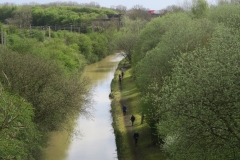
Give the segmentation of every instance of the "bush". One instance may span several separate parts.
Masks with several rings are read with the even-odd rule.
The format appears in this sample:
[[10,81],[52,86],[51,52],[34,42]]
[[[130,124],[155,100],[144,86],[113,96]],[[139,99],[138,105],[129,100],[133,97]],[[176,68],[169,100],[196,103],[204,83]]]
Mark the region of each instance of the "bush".
[[93,54],[94,54],[98,57],[98,61],[99,60],[105,57],[108,53],[107,54],[107,49],[108,41],[105,35],[103,34],[98,33],[96,32],[92,32],[94,33],[90,33],[89,36],[91,38],[93,49]]
[[[62,123],[66,119],[67,115],[73,114],[77,112],[81,109],[81,105],[85,100],[84,96],[87,92],[87,86],[85,81],[79,81],[78,76],[76,75],[69,75],[69,79],[65,76],[63,70],[59,68],[57,64],[51,61],[49,61],[43,58],[31,55],[22,55],[14,53],[8,52],[10,53],[2,53],[1,58],[0,69],[6,74],[11,85],[8,89],[10,91],[18,94],[24,98],[33,105],[35,114],[34,118],[34,122],[40,125],[44,132],[48,131],[57,130],[62,127]],[[0,79],[6,88],[8,85],[8,83],[2,75],[1,75]]]
[[169,153],[171,159],[192,159],[196,160],[205,159],[213,160],[240,159],[239,145],[239,115],[240,111],[239,106],[240,76],[239,72],[240,68],[240,55],[239,41],[236,36],[232,34],[231,30],[221,26],[216,28],[209,43],[209,48],[198,48],[194,51],[181,54],[180,59],[172,61],[175,66],[171,78],[166,79],[161,91],[156,94],[152,92],[152,97],[155,97],[155,111],[160,119],[160,123],[157,124],[159,131],[163,136],[165,143],[162,147]]
[[0,99],[1,97],[0,106],[0,145],[0,159],[38,159],[42,158],[34,153],[41,152],[40,141],[40,134],[37,129],[36,125],[32,122],[34,115],[34,110],[31,104],[27,103],[24,99],[20,97],[15,95],[11,95],[11,94],[3,90],[2,86],[0,86]]

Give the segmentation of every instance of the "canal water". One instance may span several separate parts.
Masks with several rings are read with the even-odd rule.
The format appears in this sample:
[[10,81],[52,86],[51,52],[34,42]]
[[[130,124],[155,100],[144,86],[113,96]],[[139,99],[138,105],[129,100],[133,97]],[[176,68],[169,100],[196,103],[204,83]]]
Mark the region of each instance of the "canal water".
[[76,124],[74,126],[75,130],[80,130],[81,136],[74,136],[69,139],[69,133],[65,132],[51,134],[50,146],[46,150],[47,157],[46,160],[117,160],[117,156],[115,138],[111,124],[112,120],[110,111],[111,107],[110,105],[111,101],[109,98],[110,88],[110,84],[113,78],[116,69],[119,62],[122,58],[116,55],[112,55],[107,57],[101,61],[87,66],[84,73],[84,77],[88,77],[91,81],[91,83],[93,90],[93,98],[92,105],[94,110],[92,119],[87,119],[81,116],[75,119]]

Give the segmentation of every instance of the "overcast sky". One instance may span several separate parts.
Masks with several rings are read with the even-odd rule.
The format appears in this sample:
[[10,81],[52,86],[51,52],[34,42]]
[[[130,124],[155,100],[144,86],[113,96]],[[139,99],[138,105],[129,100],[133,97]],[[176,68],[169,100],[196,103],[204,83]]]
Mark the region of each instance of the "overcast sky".
[[[44,4],[52,2],[76,2],[81,4],[82,3],[87,3],[94,2],[98,3],[101,7],[105,7],[109,8],[113,6],[117,6],[120,5],[125,6],[128,8],[126,9],[131,9],[132,7],[136,5],[140,5],[144,7],[145,8],[152,10],[158,10],[163,9],[170,5],[182,5],[185,0],[89,0],[70,0],[72,1],[66,0],[0,0],[0,4],[7,3],[13,3],[18,5],[25,4],[29,4],[30,2],[34,2],[40,4]],[[216,0],[208,0],[208,2],[212,4]],[[192,0],[188,0],[186,1],[190,1]]]

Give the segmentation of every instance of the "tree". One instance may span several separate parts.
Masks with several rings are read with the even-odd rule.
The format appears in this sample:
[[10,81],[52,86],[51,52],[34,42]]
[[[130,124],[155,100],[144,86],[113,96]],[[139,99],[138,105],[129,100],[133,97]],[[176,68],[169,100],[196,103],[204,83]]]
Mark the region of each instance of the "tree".
[[[38,154],[41,150],[39,146],[40,133],[38,131],[36,126],[33,122],[34,113],[32,105],[22,98],[16,95],[12,95],[4,90],[2,85],[0,83],[0,154],[0,159],[39,159],[42,157]],[[3,71],[2,73],[7,77],[4,78],[8,78]]]
[[117,51],[120,51],[120,54],[125,57],[128,62],[131,63],[132,63],[132,56],[134,47],[137,40],[142,29],[146,26],[147,22],[147,21],[140,19],[132,20],[126,16],[122,19],[123,28],[122,26],[121,31],[121,33],[117,36],[116,37],[114,43]]
[[80,34],[78,38],[78,44],[80,51],[86,58],[89,62],[96,62],[97,60],[96,54],[94,57],[93,52],[93,47],[92,42],[90,37],[84,34]]
[[23,27],[29,27],[31,25],[32,19],[32,11],[31,7],[27,6],[21,6],[23,7],[19,7],[13,11],[13,17],[11,18],[6,19],[6,21],[8,24],[12,24]]
[[[191,18],[187,15],[183,13],[175,13],[173,14],[168,14],[165,16],[156,18],[149,22],[146,26],[141,32],[134,48],[133,57],[133,65],[135,66],[140,60],[144,58],[147,52],[152,50],[153,49],[160,43],[162,39],[164,40],[163,36],[167,31],[173,27],[178,27],[179,24],[181,24],[181,26],[185,23],[187,23]],[[173,44],[175,43],[170,43]]]
[[179,12],[183,12],[184,10],[182,7],[174,5],[169,5],[171,6],[167,6],[166,9],[167,12],[173,12],[174,13]]
[[122,5],[117,5],[119,6],[114,6],[110,8],[112,9],[119,13],[120,14],[125,14],[127,10],[127,7]]
[[80,82],[77,72],[67,75],[64,73],[63,68],[61,68],[55,62],[45,59],[45,58],[27,54],[23,55],[14,53],[8,51],[8,52],[1,53],[0,70],[4,72],[7,76],[11,86],[8,86],[8,83],[2,75],[0,75],[0,79],[2,83],[9,92],[18,94],[32,104],[34,108],[34,122],[39,125],[42,131],[46,132],[56,130],[63,129],[63,123],[67,117],[79,112],[83,112],[87,113],[85,108],[81,105],[86,102],[87,102],[89,97],[85,97],[88,93],[88,86],[87,88],[88,81],[82,80]]
[[208,11],[209,7],[208,9],[208,4],[206,0],[193,0],[193,4],[192,9],[191,8],[193,14],[195,18],[202,18],[207,16]]
[[120,51],[120,55],[123,56],[131,65],[132,59],[133,48],[136,42],[137,38],[138,38],[136,34],[124,34],[120,36],[115,40],[116,48],[117,51]]
[[[184,11],[191,11],[192,5],[192,3],[194,1],[190,0],[185,0],[180,4],[181,8],[183,8]],[[192,1],[192,2],[191,2],[191,1]]]
[[[170,76],[172,71],[173,65],[170,63],[171,59],[175,58],[179,56],[181,52],[185,52],[194,50],[198,47],[207,45],[209,38],[214,30],[214,24],[209,21],[205,19],[197,20],[193,20],[185,14],[179,13],[181,14],[172,14],[164,18],[162,18],[156,23],[149,24],[146,28],[142,33],[136,46],[135,45],[136,50],[134,52],[133,56],[134,60],[140,59],[136,65],[134,65],[134,73],[136,77],[136,83],[140,90],[144,93],[148,93],[148,85],[145,84],[150,84],[154,81],[159,84],[159,88],[163,83],[165,76]],[[156,24],[162,28],[156,31]]]
[[[240,5],[226,4],[222,5],[220,5],[216,7],[212,8],[211,9],[209,12],[208,17],[210,20],[216,23],[222,23],[227,26],[233,29],[233,33],[234,32],[239,32],[240,28]],[[235,33],[237,34],[239,33]]]
[[[158,116],[154,117],[160,120],[157,126],[160,134],[164,141],[163,147],[169,154],[171,159],[194,159],[192,160],[204,159],[215,160],[236,159],[240,158],[239,146],[240,136],[240,123],[239,119],[240,111],[239,105],[240,99],[240,76],[239,71],[240,67],[239,60],[240,44],[236,36],[232,34],[230,30],[223,27],[217,27],[210,41],[210,48],[199,48],[191,52],[183,53],[179,59],[172,62],[175,66],[171,78],[167,78],[161,90],[158,94],[149,92],[150,97],[155,99],[153,103],[157,109],[155,112]],[[158,90],[158,85],[152,85],[152,90]]]
[[134,20],[138,19],[147,20],[149,21],[151,19],[151,15],[149,14],[148,13],[148,9],[143,7],[144,6],[138,5],[133,6],[130,10],[128,10],[126,14],[130,19]]
[[7,4],[5,4],[1,6],[0,9],[0,20],[2,23],[5,22],[6,19],[10,17],[11,17],[13,12],[16,8],[15,6],[11,6]]
[[140,34],[140,31],[144,29],[148,22],[148,21],[140,19],[140,18],[135,19],[137,20],[132,20],[127,16],[123,16],[122,21],[122,26],[121,31],[127,34],[132,33],[138,35]]
[[108,40],[105,34],[101,33],[102,34],[95,32],[91,33],[89,35],[90,39],[91,37],[93,48],[93,54],[97,55],[98,59],[99,60],[103,58],[107,55],[108,55],[107,47],[108,41]]

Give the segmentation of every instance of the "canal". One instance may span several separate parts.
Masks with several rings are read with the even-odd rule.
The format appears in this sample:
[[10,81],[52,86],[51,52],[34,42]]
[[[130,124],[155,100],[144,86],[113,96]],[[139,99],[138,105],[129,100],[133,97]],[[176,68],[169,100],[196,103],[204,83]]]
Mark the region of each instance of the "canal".
[[69,138],[69,133],[65,132],[57,133],[52,133],[49,147],[46,150],[47,160],[98,160],[102,159],[107,160],[117,160],[117,156],[115,138],[113,131],[112,124],[112,119],[110,111],[111,107],[110,105],[111,101],[109,98],[110,88],[110,84],[113,78],[116,69],[119,62],[122,58],[116,55],[110,55],[101,61],[87,66],[84,72],[84,77],[88,77],[90,79],[93,90],[92,93],[93,98],[92,105],[94,112],[92,113],[93,117],[89,119],[80,116],[74,119],[74,131],[80,130],[81,136],[73,136]]

